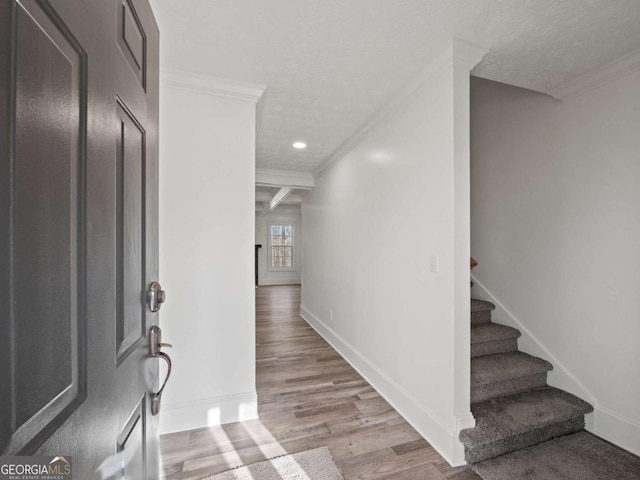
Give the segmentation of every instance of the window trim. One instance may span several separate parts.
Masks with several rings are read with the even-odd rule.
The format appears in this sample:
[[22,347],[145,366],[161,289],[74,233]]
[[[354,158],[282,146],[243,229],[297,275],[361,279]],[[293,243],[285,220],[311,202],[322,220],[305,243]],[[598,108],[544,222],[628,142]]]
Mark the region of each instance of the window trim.
[[[296,240],[296,231],[298,227],[296,223],[288,221],[275,221],[271,222],[268,222],[267,237],[267,270],[273,272],[291,272],[297,270],[296,253],[297,249]],[[271,231],[272,225],[292,226],[292,267],[282,267],[272,266],[272,256]]]

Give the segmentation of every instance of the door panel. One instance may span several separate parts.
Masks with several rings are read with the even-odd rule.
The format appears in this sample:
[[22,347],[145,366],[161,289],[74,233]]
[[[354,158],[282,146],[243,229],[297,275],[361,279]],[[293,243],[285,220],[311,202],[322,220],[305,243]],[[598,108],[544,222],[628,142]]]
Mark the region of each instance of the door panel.
[[144,411],[146,403],[144,396],[139,402],[120,433],[117,446],[119,471],[113,476],[117,479],[140,479],[145,478],[144,474],[145,470],[145,441],[146,429],[145,423],[147,418]]
[[145,307],[148,285],[158,278],[158,136],[158,32],[148,0],[105,0],[85,2],[62,0],[0,0],[0,245],[0,327],[10,335],[0,335],[0,454],[72,455],[74,478],[97,478],[109,471],[112,478],[158,478],[157,417],[150,414],[151,394],[158,389],[158,358],[151,358],[146,339],[150,328],[158,323],[158,315]]
[[129,0],[122,0],[119,2],[118,23],[118,43],[128,63],[141,85],[145,88],[146,58],[146,37],[144,32],[144,28],[133,3]]
[[116,333],[117,361],[118,365],[138,343],[144,341],[146,331],[144,319],[146,307],[142,293],[146,291],[144,239],[144,195],[145,191],[144,170],[144,133],[142,128],[121,103],[118,103],[118,136],[116,164],[116,183],[117,203],[116,207],[117,249],[117,295],[118,307],[116,319]]
[[80,368],[80,335],[83,331],[80,290],[84,278],[81,257],[83,224],[79,214],[82,200],[79,178],[83,165],[81,91],[82,53],[70,43],[68,32],[55,23],[35,4],[17,5],[14,10],[15,54],[14,152],[8,166],[10,173],[6,187],[12,202],[12,210],[6,211],[3,221],[8,223],[8,273],[10,277],[10,297],[5,311],[10,323],[11,379],[8,393],[11,399],[9,429],[13,434],[11,450],[20,449],[37,440],[45,425],[54,426],[72,413],[72,405],[83,393],[85,368]]
[[[75,66],[45,32],[23,8],[19,6],[17,17],[17,72],[15,160],[12,187],[14,193],[13,228],[14,257],[13,261],[14,285],[13,313],[16,330],[13,346],[16,352],[15,392],[16,402],[16,427],[20,427],[60,394],[77,386],[77,331],[78,313],[77,276],[78,252],[77,246],[78,202],[77,181],[79,144],[78,57],[70,48],[66,49]],[[41,350],[42,355],[33,356],[32,351]],[[48,322],[41,322],[40,318],[48,318]]]

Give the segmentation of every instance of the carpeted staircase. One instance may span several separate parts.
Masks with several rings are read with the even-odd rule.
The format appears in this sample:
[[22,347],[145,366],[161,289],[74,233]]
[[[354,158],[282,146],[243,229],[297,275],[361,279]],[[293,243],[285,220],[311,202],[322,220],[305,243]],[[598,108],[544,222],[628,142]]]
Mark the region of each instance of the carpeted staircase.
[[460,438],[465,447],[465,458],[469,464],[474,464],[547,441],[553,438],[578,432],[584,429],[584,415],[594,410],[591,405],[571,394],[547,385],[547,372],[554,368],[545,360],[518,351],[517,340],[521,334],[518,330],[507,326],[491,323],[491,312],[496,308],[493,304],[479,300],[471,300],[471,409],[476,421],[476,427],[461,431]]

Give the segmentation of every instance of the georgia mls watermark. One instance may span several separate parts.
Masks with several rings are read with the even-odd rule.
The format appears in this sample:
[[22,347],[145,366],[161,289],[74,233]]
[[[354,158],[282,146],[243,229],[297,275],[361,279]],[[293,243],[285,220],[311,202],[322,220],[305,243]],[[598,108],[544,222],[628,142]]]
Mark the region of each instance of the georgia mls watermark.
[[72,461],[71,456],[0,456],[0,480],[68,480],[72,479]]

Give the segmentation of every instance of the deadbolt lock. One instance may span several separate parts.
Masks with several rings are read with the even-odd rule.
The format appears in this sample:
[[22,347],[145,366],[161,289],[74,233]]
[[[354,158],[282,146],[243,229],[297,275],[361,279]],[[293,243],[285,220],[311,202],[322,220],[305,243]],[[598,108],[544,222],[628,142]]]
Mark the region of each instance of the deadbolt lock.
[[152,282],[149,289],[147,296],[147,303],[149,308],[151,312],[157,312],[166,299],[166,294],[159,283],[155,282]]

